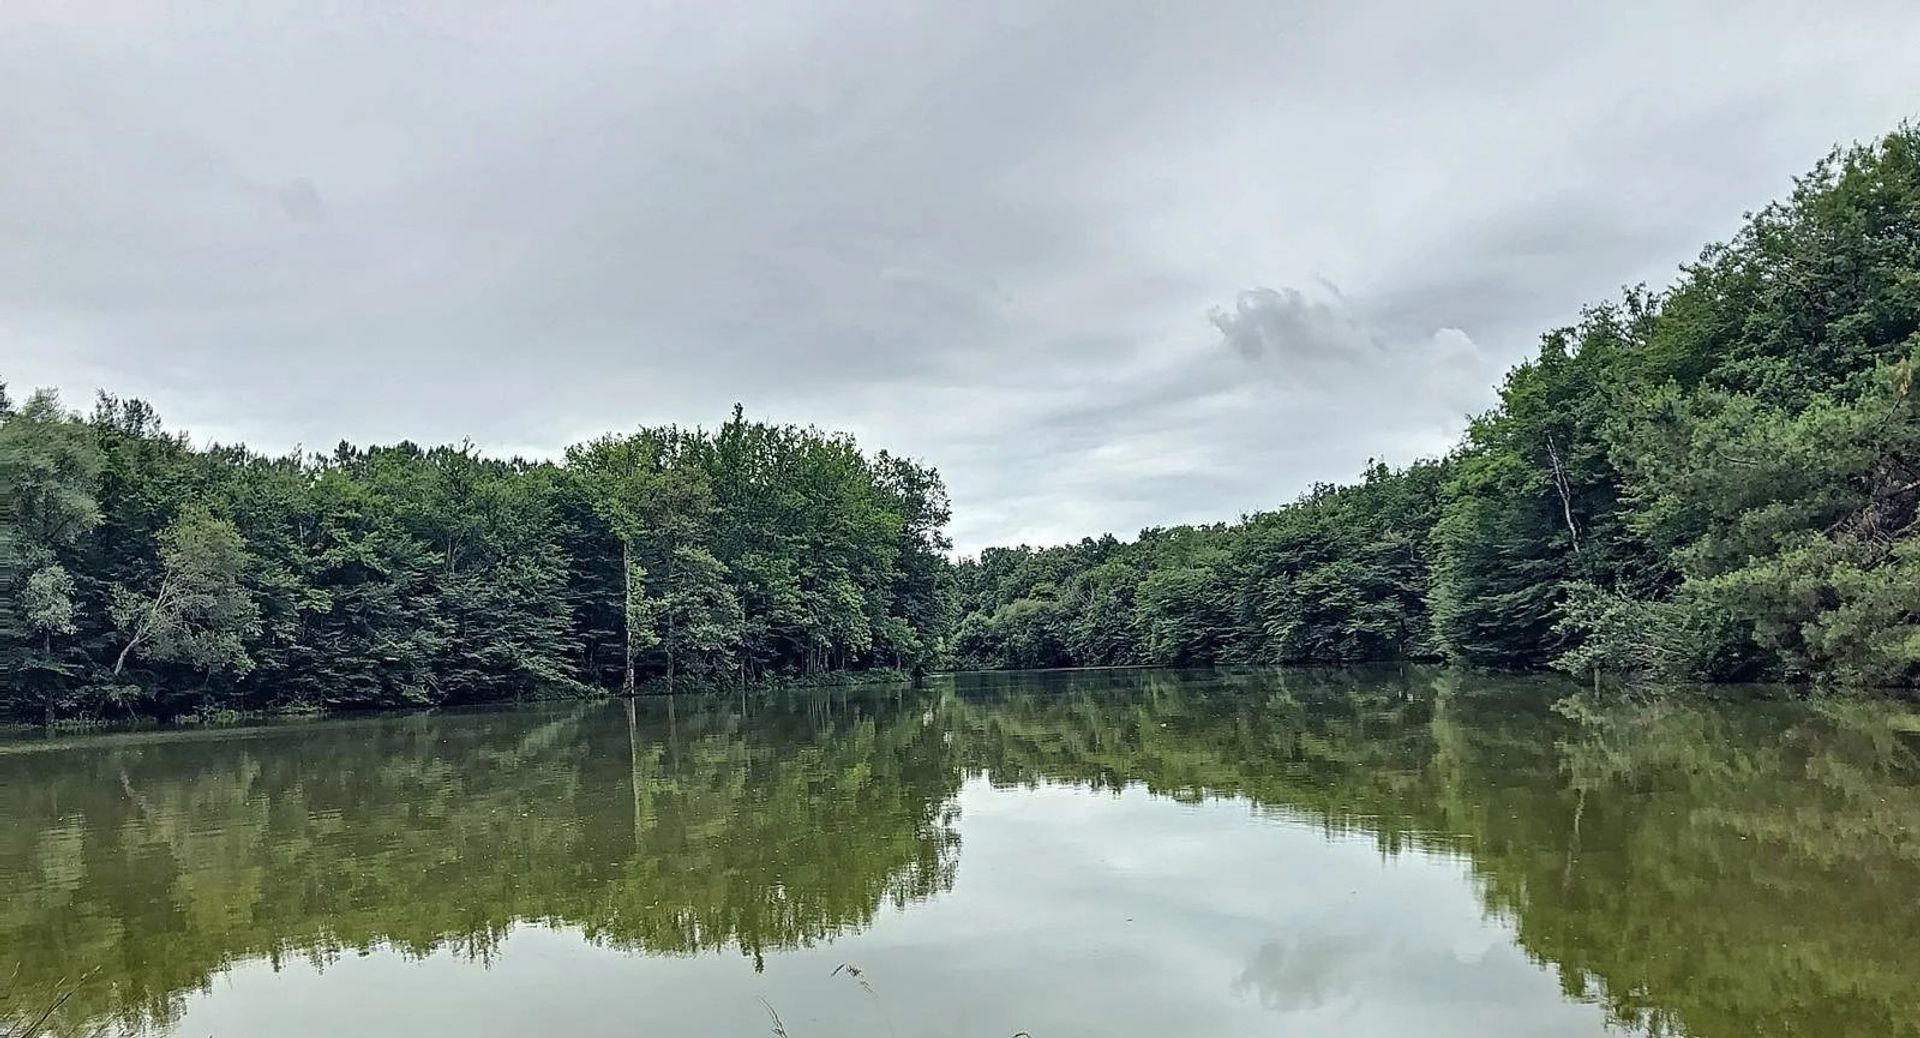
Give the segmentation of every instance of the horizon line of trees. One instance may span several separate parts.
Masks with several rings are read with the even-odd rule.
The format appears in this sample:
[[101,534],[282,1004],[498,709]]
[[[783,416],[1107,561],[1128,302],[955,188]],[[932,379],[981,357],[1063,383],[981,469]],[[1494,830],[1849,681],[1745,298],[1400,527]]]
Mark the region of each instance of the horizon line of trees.
[[573,446],[559,462],[484,457],[469,444],[424,448],[411,443],[269,457],[238,446],[196,446],[164,428],[149,405],[102,394],[88,417],[67,410],[53,391],[39,391],[16,406],[0,388],[0,716],[36,720],[237,710],[439,705],[527,696],[742,684],[778,676],[928,666],[942,651],[949,500],[936,470],[882,451],[868,455],[848,436],[747,420],[739,407],[717,430],[647,427]]
[[1920,345],[1920,128],[1908,123],[1874,143],[1833,151],[1781,201],[1750,215],[1731,242],[1708,246],[1666,291],[1633,288],[1543,336],[1537,355],[1508,373],[1494,408],[1472,419],[1462,442],[1448,456],[1396,469],[1373,463],[1355,485],[1318,485],[1293,504],[1232,523],[1146,529],[1131,543],[1109,536],[1051,548],[991,548],[955,567],[960,618],[952,643],[961,666],[1007,668],[1137,664],[1248,664],[1445,658],[1501,669],[1558,668],[1670,681],[1816,680],[1875,686],[1920,685],[1920,407],[1912,388]]

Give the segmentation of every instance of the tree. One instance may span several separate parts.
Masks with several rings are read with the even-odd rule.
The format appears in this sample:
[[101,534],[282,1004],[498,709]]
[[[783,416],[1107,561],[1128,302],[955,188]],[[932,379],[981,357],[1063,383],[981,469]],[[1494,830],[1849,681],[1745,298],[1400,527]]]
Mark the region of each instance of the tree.
[[646,438],[607,436],[568,450],[568,463],[582,478],[594,511],[619,543],[622,604],[619,612],[624,634],[622,694],[633,695],[636,689],[635,664],[646,636],[640,633],[655,611],[645,598],[645,568],[636,558],[635,543],[646,530],[645,513],[655,471],[655,454]]
[[158,580],[147,590],[115,587],[112,610],[116,625],[126,639],[111,670],[117,677],[137,650],[152,660],[181,662],[207,674],[232,669],[243,672],[252,666],[244,641],[259,627],[259,611],[243,581],[249,562],[244,540],[231,522],[212,516],[204,507],[189,506],[160,534]]
[[26,578],[19,597],[26,635],[40,639],[39,653],[28,652],[17,666],[15,679],[23,686],[40,688],[47,720],[51,721],[60,698],[59,683],[73,673],[73,669],[54,652],[54,638],[73,634],[78,629],[75,620],[74,583],[69,573],[57,563],[46,563]]
[[95,496],[102,456],[83,425],[62,407],[56,393],[37,390],[18,411],[8,405],[0,419],[0,674],[24,702],[35,699],[50,718],[71,670],[54,641],[77,632],[75,582],[65,559],[100,522],[101,512]]
[[[44,566],[32,573],[26,580],[21,600],[29,627],[49,639],[56,634],[72,634],[75,630],[74,583],[71,576],[57,563]],[[50,646],[46,651],[51,656]]]
[[[654,579],[657,604],[648,610],[656,617],[656,642],[663,650],[668,691],[673,691],[678,672],[688,653],[718,652],[737,644],[740,633],[739,599],[726,584],[726,571],[706,545],[716,507],[705,473],[690,466],[672,464],[673,454],[686,449],[687,444],[671,433],[659,447],[668,461],[648,483],[638,514],[642,536],[636,541],[637,554]],[[731,640],[721,638],[716,611],[731,608]]]
[[1149,656],[1156,662],[1185,666],[1208,665],[1220,660],[1231,633],[1230,598],[1224,594],[1219,573],[1211,567],[1195,565],[1157,571],[1140,583],[1138,603],[1139,625],[1146,633]]
[[689,657],[700,659],[708,671],[726,672],[743,634],[744,619],[739,599],[727,581],[726,569],[712,553],[696,545],[675,548],[664,583],[665,589],[653,609],[660,632],[657,640],[665,654],[668,689],[671,693],[678,672]]
[[1602,445],[1619,463],[1623,522],[1644,540],[1647,580],[1593,588],[1568,610],[1563,625],[1577,647],[1560,662],[1570,669],[1606,669],[1669,679],[1785,678],[1904,685],[1920,681],[1920,604],[1912,595],[1916,487],[1920,488],[1920,429],[1911,392],[1920,325],[1920,130],[1910,124],[1874,144],[1835,153],[1797,184],[1791,198],[1757,213],[1731,243],[1710,247],[1665,298],[1640,350],[1619,358],[1619,411],[1598,429]]
[[6,500],[6,517],[30,553],[48,553],[72,547],[101,520],[100,510],[95,494],[102,463],[101,453],[84,426],[61,406],[58,395],[50,390],[36,391],[17,412],[9,412],[0,423],[0,496]]

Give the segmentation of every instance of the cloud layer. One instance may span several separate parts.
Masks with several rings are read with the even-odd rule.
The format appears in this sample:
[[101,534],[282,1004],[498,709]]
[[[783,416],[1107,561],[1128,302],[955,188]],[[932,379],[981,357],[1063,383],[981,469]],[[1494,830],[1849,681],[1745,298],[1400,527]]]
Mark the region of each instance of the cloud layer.
[[736,399],[757,415],[842,428],[940,465],[953,488],[961,548],[1231,516],[1284,502],[1314,480],[1350,477],[1369,456],[1401,461],[1442,450],[1537,333],[1628,281],[1658,281],[1836,143],[1876,135],[1920,105],[1920,9],[1908,3],[1704,3],[1673,10],[1554,9],[1503,0],[1442,12],[1415,5],[1000,3],[939,5],[656,3],[318,5],[270,0],[162,13],[147,4],[21,0],[0,27],[0,379],[145,396],[196,435],[281,447],[410,437],[550,454],[572,439],[648,421],[715,422]]

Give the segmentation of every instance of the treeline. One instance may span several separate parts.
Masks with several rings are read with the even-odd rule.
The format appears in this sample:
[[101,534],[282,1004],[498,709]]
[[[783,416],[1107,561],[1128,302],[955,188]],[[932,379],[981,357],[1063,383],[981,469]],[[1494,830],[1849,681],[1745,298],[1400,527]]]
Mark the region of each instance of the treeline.
[[954,649],[965,665],[993,668],[1362,660],[1436,656],[1440,652],[1425,603],[1429,588],[1428,534],[1435,521],[1444,467],[1426,462],[1397,472],[1377,464],[1357,486],[1319,486],[1291,507],[1232,524],[1147,530],[1131,543],[1107,537],[1050,549],[993,548],[957,565],[956,582],[963,615],[954,635]]
[[489,458],[470,447],[339,447],[330,455],[263,456],[238,447],[195,447],[140,402],[102,396],[89,417],[70,412],[48,391],[15,404],[0,393],[0,715],[39,719],[270,709],[422,705],[615,689],[747,683],[772,676],[926,666],[941,647],[948,499],[936,471],[883,452],[867,455],[848,437],[732,417],[717,429],[648,428],[571,448],[562,463]]
[[1134,543],[1105,538],[1052,549],[991,549],[957,567],[962,611],[954,642],[963,665],[1010,667],[1144,663],[1256,663],[1448,657],[1483,665],[1645,675],[1674,680],[1825,679],[1884,686],[1920,683],[1920,412],[1913,395],[1913,363],[1920,346],[1920,128],[1905,126],[1874,144],[1835,152],[1797,183],[1789,198],[1751,215],[1733,241],[1708,247],[1666,292],[1634,289],[1544,336],[1537,356],[1508,373],[1495,408],[1473,420],[1463,442],[1446,458],[1397,470],[1375,465],[1356,486],[1319,486],[1295,504],[1233,524],[1146,530]]

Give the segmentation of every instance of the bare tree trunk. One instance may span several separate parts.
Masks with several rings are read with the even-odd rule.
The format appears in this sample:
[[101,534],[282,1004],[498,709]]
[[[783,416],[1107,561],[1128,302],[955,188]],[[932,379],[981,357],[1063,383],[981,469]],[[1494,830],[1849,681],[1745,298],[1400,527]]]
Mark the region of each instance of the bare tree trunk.
[[131,652],[146,639],[156,618],[167,605],[174,587],[171,576],[163,580],[152,602],[148,607],[142,621],[136,626],[131,638],[118,655],[112,673],[117,677],[122,671]]
[[677,625],[673,604],[676,586],[675,582],[677,575],[675,570],[673,549],[670,541],[667,565],[667,637],[666,641],[667,659],[667,688],[670,699],[674,693],[677,652]]
[[675,686],[677,655],[676,641],[677,635],[677,625],[671,607],[668,611],[667,640],[667,689],[670,697],[674,694]]
[[1565,466],[1552,437],[1548,435],[1546,442],[1554,482],[1562,503],[1564,520],[1569,530],[1572,548],[1576,557],[1582,556],[1579,533],[1571,511],[1571,489]]
[[622,545],[624,600],[623,609],[623,624],[625,636],[623,694],[630,697],[634,695],[636,690],[632,623],[633,605],[631,550],[631,539],[623,536]]
[[120,675],[131,651],[139,644],[143,633],[142,629],[136,629],[135,635],[118,654],[112,673],[116,677]]

